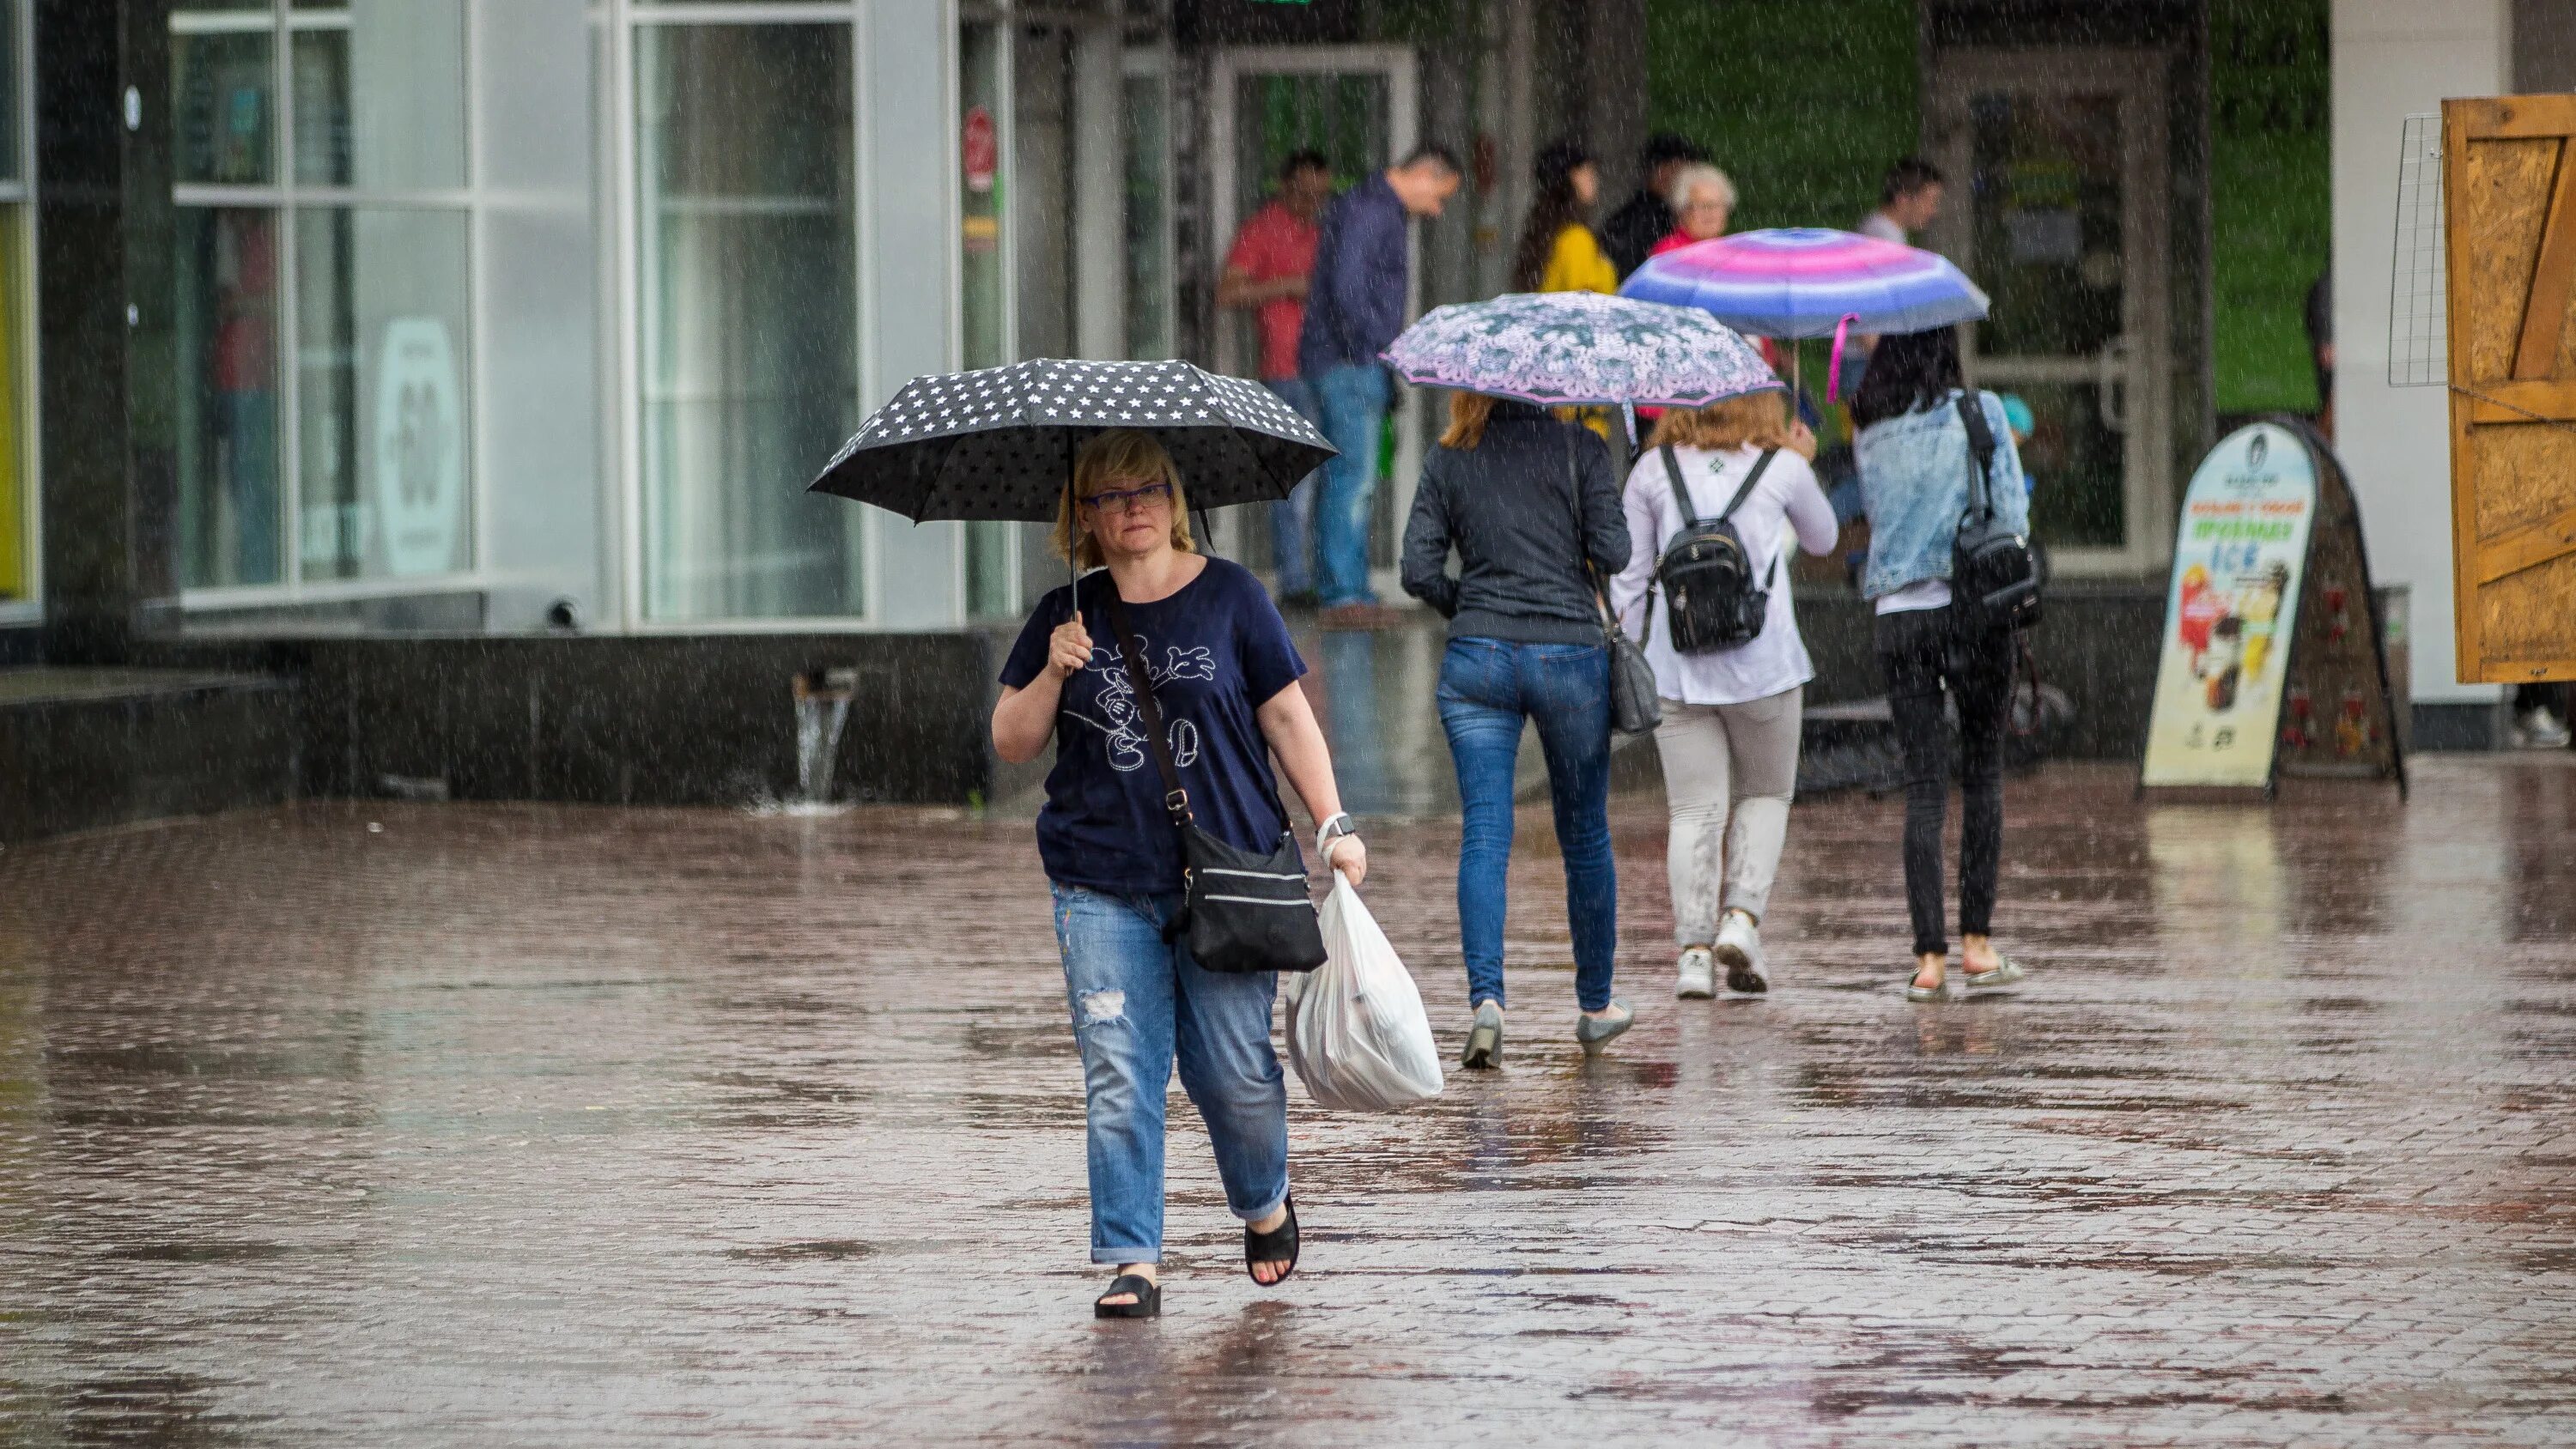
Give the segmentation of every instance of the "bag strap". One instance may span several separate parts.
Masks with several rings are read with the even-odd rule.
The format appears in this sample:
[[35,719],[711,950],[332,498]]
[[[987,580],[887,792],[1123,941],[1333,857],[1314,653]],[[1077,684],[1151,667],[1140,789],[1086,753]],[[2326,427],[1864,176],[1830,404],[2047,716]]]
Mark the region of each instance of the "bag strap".
[[1778,449],[1766,449],[1759,456],[1720,516],[1721,522],[1731,519],[1732,514],[1741,507],[1777,454]]
[[1667,474],[1671,490],[1680,513],[1684,529],[1697,525],[1698,519],[1682,474],[1673,444],[1664,444],[1658,450]]
[[1166,789],[1164,804],[1176,829],[1186,830],[1192,821],[1189,800],[1167,742],[1162,716],[1144,659],[1144,645],[1130,624],[1114,579],[1102,570],[1106,591],[1102,601],[1121,644],[1120,650],[1153,757]]
[[1994,512],[1986,487],[1996,449],[1996,443],[1989,423],[1983,412],[1981,395],[1964,391],[1954,402],[1967,433],[1973,467],[1969,488],[1969,512],[1982,512],[1989,521]]

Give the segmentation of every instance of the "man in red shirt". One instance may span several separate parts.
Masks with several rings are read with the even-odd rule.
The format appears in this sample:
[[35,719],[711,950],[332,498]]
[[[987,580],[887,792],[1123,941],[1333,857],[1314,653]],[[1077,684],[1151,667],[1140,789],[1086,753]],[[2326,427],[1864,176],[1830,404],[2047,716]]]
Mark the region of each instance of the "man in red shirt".
[[[1319,237],[1317,219],[1333,192],[1328,162],[1318,151],[1293,151],[1281,166],[1279,191],[1237,229],[1215,297],[1219,308],[1253,311],[1259,336],[1259,376],[1263,382],[1310,422],[1320,425],[1321,411],[1311,387],[1298,376],[1297,349],[1310,273]],[[1315,481],[1311,475],[1272,510],[1277,591],[1283,604],[1309,604],[1314,598],[1313,518]]]

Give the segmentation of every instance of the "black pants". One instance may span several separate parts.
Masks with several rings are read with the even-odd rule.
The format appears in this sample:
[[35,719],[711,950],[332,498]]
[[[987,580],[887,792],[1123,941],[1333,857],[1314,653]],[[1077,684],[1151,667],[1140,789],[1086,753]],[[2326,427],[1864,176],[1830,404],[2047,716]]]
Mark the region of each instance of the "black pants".
[[1902,611],[1877,617],[1875,643],[1905,764],[1906,802],[1903,855],[1908,903],[1917,954],[1946,953],[1943,925],[1942,841],[1946,809],[1949,745],[1942,704],[1945,687],[1959,715],[1963,826],[1960,872],[1960,930],[1967,935],[1988,934],[1996,897],[2002,838],[2001,757],[2013,656],[2011,635],[1993,631],[1968,640],[1955,635],[1951,609]]

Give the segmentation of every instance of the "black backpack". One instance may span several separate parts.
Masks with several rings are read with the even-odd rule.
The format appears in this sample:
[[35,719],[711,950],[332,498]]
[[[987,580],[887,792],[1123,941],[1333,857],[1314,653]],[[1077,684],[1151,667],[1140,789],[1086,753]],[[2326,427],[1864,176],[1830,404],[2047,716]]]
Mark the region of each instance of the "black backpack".
[[1978,394],[1963,393],[1955,402],[1970,442],[1972,469],[1967,506],[1955,533],[1951,578],[1954,617],[1965,630],[1982,633],[2019,631],[2040,622],[2043,566],[2028,537],[1998,521],[1987,485],[1996,444]]
[[1730,520],[1776,456],[1776,449],[1763,451],[1718,519],[1702,522],[1695,513],[1672,445],[1659,448],[1683,525],[1657,560],[1654,579],[1665,601],[1670,639],[1676,652],[1687,655],[1709,653],[1747,643],[1761,633],[1767,614],[1770,586],[1777,574],[1777,554],[1758,587],[1748,546]]

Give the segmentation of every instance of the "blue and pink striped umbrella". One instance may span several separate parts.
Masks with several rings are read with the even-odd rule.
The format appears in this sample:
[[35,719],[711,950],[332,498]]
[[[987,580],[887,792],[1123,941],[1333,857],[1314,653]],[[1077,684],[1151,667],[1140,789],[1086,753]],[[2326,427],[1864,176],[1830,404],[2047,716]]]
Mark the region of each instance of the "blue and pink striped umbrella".
[[1792,339],[1840,335],[1853,329],[1876,334],[1920,331],[1986,316],[1988,296],[1948,260],[1932,252],[1853,233],[1821,228],[1755,230],[1691,244],[1649,259],[1620,287],[1623,297],[1702,309],[1738,331],[1762,337]]

